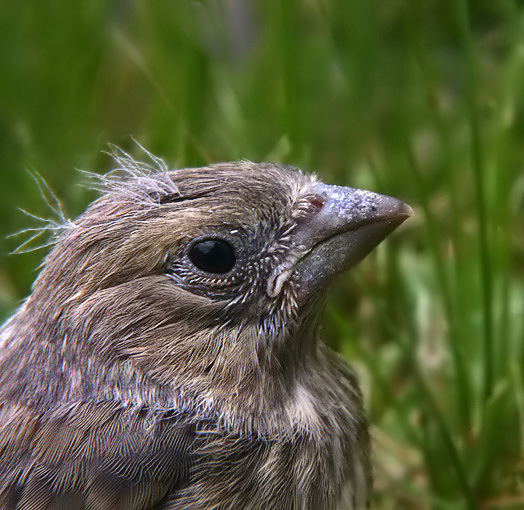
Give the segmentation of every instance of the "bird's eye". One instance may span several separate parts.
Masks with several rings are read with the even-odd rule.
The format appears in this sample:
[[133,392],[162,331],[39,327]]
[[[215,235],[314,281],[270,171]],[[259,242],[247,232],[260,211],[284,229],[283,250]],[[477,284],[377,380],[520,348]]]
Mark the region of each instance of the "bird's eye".
[[199,269],[206,272],[218,274],[223,274],[228,272],[234,267],[236,260],[234,249],[229,242],[221,239],[207,239],[196,243],[189,249],[189,258],[194,265]]

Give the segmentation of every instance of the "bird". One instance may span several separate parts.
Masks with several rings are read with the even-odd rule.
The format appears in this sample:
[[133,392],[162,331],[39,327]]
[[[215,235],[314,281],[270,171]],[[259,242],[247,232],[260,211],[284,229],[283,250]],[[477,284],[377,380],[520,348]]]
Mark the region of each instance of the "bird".
[[317,176],[280,163],[227,162],[196,168],[169,169],[161,159],[151,155],[152,162],[139,162],[124,152],[114,153],[119,168],[101,177],[92,186],[102,192],[77,219],[63,223],[26,300],[0,330],[0,509],[137,510],[181,509],[360,510],[368,505],[371,484],[368,424],[357,377],[348,364],[319,338],[319,317],[331,281],[358,262],[412,214],[412,209],[400,200],[364,190],[324,184]]

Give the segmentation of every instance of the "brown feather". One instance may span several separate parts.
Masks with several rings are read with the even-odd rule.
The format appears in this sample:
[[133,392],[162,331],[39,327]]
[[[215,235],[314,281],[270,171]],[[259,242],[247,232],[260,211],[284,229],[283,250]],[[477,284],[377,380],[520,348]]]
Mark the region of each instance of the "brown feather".
[[[0,509],[142,509],[157,508],[330,509],[340,505],[344,485],[348,487],[346,508],[360,508],[366,503],[369,480],[368,437],[357,380],[347,365],[318,340],[316,322],[321,300],[315,292],[304,301],[297,271],[284,272],[274,292],[267,292],[270,275],[305,248],[296,241],[298,233],[324,206],[313,177],[277,164],[227,163],[202,168],[154,171],[122,155],[124,179],[112,174],[98,183],[107,191],[76,220],[67,224],[47,258],[26,302],[0,331]],[[196,238],[222,238],[235,250],[235,269],[221,275],[196,269],[187,250]]]

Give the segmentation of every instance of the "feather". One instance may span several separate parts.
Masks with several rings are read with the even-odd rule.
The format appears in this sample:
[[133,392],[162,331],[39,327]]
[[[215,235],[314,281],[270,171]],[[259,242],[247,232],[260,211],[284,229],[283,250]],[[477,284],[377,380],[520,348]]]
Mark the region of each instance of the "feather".
[[320,341],[316,319],[326,290],[335,276],[357,262],[412,213],[408,206],[394,199],[367,192],[322,184],[317,178],[284,165],[244,161],[173,170],[148,152],[149,163],[141,163],[114,146],[111,151],[119,168],[91,182],[103,193],[74,222],[66,220],[58,201],[53,197],[51,207],[63,221],[43,227],[58,235],[27,300],[0,330],[0,508],[29,510],[57,508],[80,509],[335,509],[362,509],[366,504],[370,481],[367,425],[356,377],[346,363]]

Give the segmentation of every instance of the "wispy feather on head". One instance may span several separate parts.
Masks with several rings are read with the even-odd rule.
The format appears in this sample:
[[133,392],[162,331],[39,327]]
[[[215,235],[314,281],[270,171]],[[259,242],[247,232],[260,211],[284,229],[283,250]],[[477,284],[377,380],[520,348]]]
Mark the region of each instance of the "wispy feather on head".
[[[116,168],[103,175],[83,170],[79,170],[87,179],[83,186],[103,194],[111,193],[118,199],[135,202],[142,207],[154,207],[165,202],[181,196],[177,187],[170,177],[168,168],[164,161],[154,155],[135,141],[138,146],[149,158],[150,162],[137,161],[130,155],[117,146],[110,143],[107,153],[117,164]],[[26,253],[53,246],[62,232],[66,229],[75,228],[75,223],[66,217],[62,205],[45,180],[35,169],[27,170],[37,185],[39,192],[49,211],[49,217],[44,217],[31,213],[24,209],[18,209],[23,213],[40,224],[36,226],[25,228],[7,237],[23,237],[22,243],[10,253],[17,254]]]
[[135,202],[143,207],[156,206],[174,197],[180,197],[180,193],[177,187],[169,175],[169,170],[164,161],[154,155],[135,141],[140,148],[149,158],[150,162],[142,162],[135,159],[116,145],[110,144],[108,153],[117,164],[117,168],[103,175],[82,171],[89,179],[87,186],[102,193],[110,193],[123,200]]
[[65,216],[62,204],[53,192],[43,177],[34,169],[27,169],[28,173],[33,179],[36,184],[40,194],[49,211],[49,217],[44,217],[33,214],[24,209],[18,208],[22,213],[38,222],[39,226],[25,228],[18,232],[8,235],[7,238],[27,236],[18,247],[11,252],[13,254],[28,253],[54,245],[58,237],[65,229],[74,228],[76,224]]

